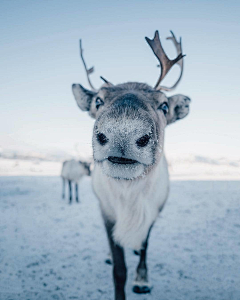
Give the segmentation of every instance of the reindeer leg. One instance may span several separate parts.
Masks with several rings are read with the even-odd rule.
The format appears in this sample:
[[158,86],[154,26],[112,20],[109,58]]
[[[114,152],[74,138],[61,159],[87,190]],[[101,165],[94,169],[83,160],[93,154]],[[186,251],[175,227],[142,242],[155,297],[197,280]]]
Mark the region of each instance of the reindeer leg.
[[66,179],[62,178],[63,184],[62,195],[62,199],[66,198],[65,197],[65,180]]
[[105,225],[108,237],[110,247],[112,255],[113,265],[113,274],[115,290],[115,300],[125,300],[125,292],[124,290],[127,277],[127,271],[125,263],[124,253],[124,249],[120,246],[115,243],[112,237],[112,231],[114,224],[105,221]]
[[75,194],[76,200],[76,202],[79,202],[78,195],[78,183],[75,183],[75,192],[76,196]]
[[111,252],[109,252],[106,259],[105,258],[105,263],[111,265],[112,265],[112,259]]
[[150,293],[151,291],[151,286],[148,281],[147,264],[146,260],[147,256],[148,239],[149,237],[152,226],[151,226],[149,230],[148,235],[145,242],[144,241],[143,247],[140,251],[140,260],[138,266],[137,265],[136,276],[135,280],[133,283],[133,292],[138,293]]
[[71,182],[72,181],[68,180],[69,188],[69,204],[71,204],[72,200],[72,193]]

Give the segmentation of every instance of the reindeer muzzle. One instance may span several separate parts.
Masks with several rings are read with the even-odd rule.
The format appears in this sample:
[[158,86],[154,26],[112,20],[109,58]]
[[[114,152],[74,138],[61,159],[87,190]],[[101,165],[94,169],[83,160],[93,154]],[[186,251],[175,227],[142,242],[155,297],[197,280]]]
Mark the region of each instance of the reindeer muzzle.
[[121,157],[119,157],[109,156],[108,159],[110,162],[117,164],[133,164],[138,162],[135,160],[125,158]]

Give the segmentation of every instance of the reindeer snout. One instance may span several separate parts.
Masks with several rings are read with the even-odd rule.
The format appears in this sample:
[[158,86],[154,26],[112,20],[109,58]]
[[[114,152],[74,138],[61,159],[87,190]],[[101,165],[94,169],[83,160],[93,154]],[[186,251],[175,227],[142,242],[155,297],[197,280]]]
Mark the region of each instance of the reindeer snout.
[[144,111],[139,108],[138,110],[131,107],[119,106],[116,109],[115,105],[109,112],[103,112],[97,120],[94,127],[93,144],[93,152],[95,161],[106,161],[115,165],[133,165],[137,162],[142,164],[149,165],[153,163],[157,137],[155,127],[154,121],[149,113]]
[[[150,136],[149,134],[146,134],[136,140],[136,145],[141,148],[147,146],[149,142],[151,137]],[[101,133],[97,133],[98,134],[96,136],[97,140],[101,146],[103,146],[107,144],[109,140],[105,134]]]

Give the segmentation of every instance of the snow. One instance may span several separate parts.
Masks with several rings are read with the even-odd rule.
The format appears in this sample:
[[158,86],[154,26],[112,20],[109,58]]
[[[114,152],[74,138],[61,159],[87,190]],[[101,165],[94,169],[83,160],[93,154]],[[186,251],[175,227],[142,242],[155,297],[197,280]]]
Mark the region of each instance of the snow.
[[[240,159],[218,158],[213,158],[194,155],[190,155],[186,157],[167,157],[171,179],[178,180],[240,180]],[[57,176],[60,174],[62,166],[62,161],[70,158],[67,156],[61,156],[61,160],[60,158],[53,160],[53,155],[45,157],[40,156],[34,155],[36,156],[25,156],[24,158],[20,155],[0,157],[0,176],[53,176]],[[91,161],[90,157],[82,154],[74,158],[78,160]]]
[[38,175],[47,176],[53,176],[60,175],[62,166],[62,163],[58,161],[43,161],[36,159],[26,159],[28,160],[20,159],[15,159],[1,158],[0,156],[0,176],[34,176]]
[[[67,199],[61,199],[61,180],[59,176],[1,176],[0,184],[0,300],[48,300],[52,299],[107,300],[113,299],[112,268],[104,262],[108,252],[108,244],[101,217],[98,202],[91,189],[91,178],[86,177],[81,181],[79,190],[81,203],[69,205]],[[171,300],[216,300],[240,300],[240,294],[240,185],[239,181],[182,181],[172,181],[170,197],[152,231],[149,244],[148,259],[149,278],[154,287],[150,295],[136,295],[131,290],[131,284],[134,279],[138,258],[130,249],[126,249],[126,259],[128,267],[128,277],[126,292],[128,300]]]

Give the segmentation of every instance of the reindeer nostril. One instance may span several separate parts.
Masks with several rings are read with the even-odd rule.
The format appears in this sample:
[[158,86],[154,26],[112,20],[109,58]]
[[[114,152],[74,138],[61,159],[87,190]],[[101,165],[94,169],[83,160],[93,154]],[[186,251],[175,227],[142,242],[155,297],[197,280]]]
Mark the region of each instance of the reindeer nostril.
[[137,146],[140,147],[145,147],[148,143],[150,139],[150,136],[146,134],[146,135],[143,136],[136,141]]
[[97,139],[98,141],[102,146],[106,144],[108,141],[107,137],[102,133],[98,133],[97,135]]

